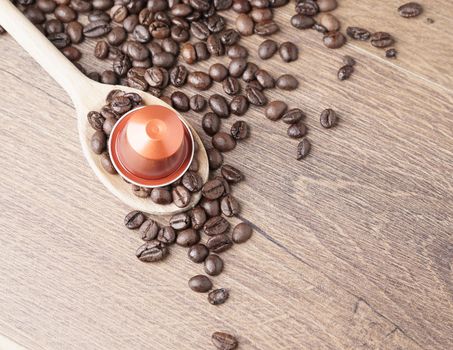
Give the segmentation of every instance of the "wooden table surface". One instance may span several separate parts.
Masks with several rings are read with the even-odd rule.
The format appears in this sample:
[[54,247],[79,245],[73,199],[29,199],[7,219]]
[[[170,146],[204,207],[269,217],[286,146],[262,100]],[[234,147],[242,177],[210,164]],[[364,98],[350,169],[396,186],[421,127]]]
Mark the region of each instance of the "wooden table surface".
[[[243,170],[247,180],[234,189],[243,206],[241,216],[257,225],[252,240],[223,254],[227,267],[221,276],[214,278],[215,286],[231,288],[231,300],[218,308],[207,303],[206,296],[191,292],[186,281],[203,268],[188,261],[185,249],[175,247],[167,262],[152,265],[139,262],[133,254],[140,243],[137,233],[126,230],[121,222],[129,210],[100,185],[81,154],[73,107],[66,93],[8,36],[0,36],[0,131],[0,331],[3,348],[50,349],[212,349],[210,334],[220,329],[237,335],[242,349],[278,350],[321,349],[453,349],[453,2],[446,0],[423,0],[425,14],[409,21],[398,16],[395,8],[404,1],[342,0],[336,13],[344,26],[357,25],[390,32],[397,38],[398,60],[383,59],[384,52],[361,42],[351,42],[336,52],[323,47],[318,32],[297,30],[287,25],[294,5],[276,11],[276,20],[285,29],[274,37],[279,41],[294,39],[301,51],[298,62],[283,65],[278,57],[261,64],[275,75],[290,71],[302,81],[299,90],[292,92],[273,91],[269,96],[286,100],[290,106],[306,110],[312,149],[309,158],[299,163],[294,158],[296,142],[287,138],[285,124],[266,120],[261,109],[254,108],[244,117],[252,126],[252,137],[225,156],[227,162]],[[339,83],[335,75],[345,53],[359,61],[351,80]],[[319,113],[328,106],[337,110],[341,117],[338,127],[328,130],[319,127]],[[90,70],[107,65],[86,55],[81,63]],[[244,41],[256,61],[256,47],[262,39],[251,37]],[[201,114],[187,113],[187,118],[199,129]],[[238,118],[233,116],[225,124],[225,128]]]

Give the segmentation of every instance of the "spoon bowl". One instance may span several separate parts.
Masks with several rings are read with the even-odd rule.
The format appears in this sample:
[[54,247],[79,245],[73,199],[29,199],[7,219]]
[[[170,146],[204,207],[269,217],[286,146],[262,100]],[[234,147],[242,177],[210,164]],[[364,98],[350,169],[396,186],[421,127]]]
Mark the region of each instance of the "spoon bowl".
[[209,166],[206,151],[198,134],[178,112],[158,98],[145,92],[125,86],[102,84],[89,79],[78,70],[29,20],[8,0],[0,0],[0,24],[59,84],[69,95],[73,101],[77,116],[77,122],[80,141],[84,155],[96,175],[109,191],[132,208],[156,215],[169,215],[188,210],[196,205],[200,199],[201,193],[193,193],[190,202],[185,208],[178,208],[174,203],[167,205],[160,205],[152,202],[150,198],[140,198],[134,195],[130,184],[123,180],[121,176],[107,173],[101,165],[100,157],[92,151],[90,145],[91,137],[94,132],[87,119],[87,114],[91,111],[99,111],[105,104],[105,100],[110,91],[116,89],[128,92],[136,93],[141,96],[145,105],[160,105],[172,110],[190,129],[197,151],[195,155],[199,165],[199,173],[204,182],[208,180]]

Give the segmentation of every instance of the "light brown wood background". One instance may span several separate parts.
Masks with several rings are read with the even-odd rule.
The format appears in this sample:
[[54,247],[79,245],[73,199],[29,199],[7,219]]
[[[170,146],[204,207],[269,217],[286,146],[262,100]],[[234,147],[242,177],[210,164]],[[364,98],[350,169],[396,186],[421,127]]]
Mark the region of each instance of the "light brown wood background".
[[[398,17],[396,8],[402,1],[342,0],[337,13],[344,25],[361,25],[374,30],[387,30],[397,37],[398,60],[386,60],[382,51],[360,42],[352,42],[337,52],[323,48],[319,34],[312,31],[297,31],[288,25],[294,5],[276,11],[278,23],[286,30],[275,36],[280,41],[294,39],[300,48],[300,59],[296,63],[282,64],[278,57],[263,63],[275,76],[291,71],[302,81],[299,90],[289,93],[275,91],[270,94],[306,111],[309,136],[313,144],[311,155],[301,163],[294,160],[296,142],[285,137],[286,125],[268,121],[256,107],[244,117],[252,126],[252,137],[226,156],[226,161],[242,169],[248,179],[234,190],[244,207],[241,216],[256,224],[255,236],[248,242],[225,253],[226,271],[214,280],[215,286],[231,288],[231,299],[219,308],[208,304],[205,296],[189,291],[186,280],[203,269],[187,260],[185,249],[175,248],[167,262],[153,265],[140,263],[133,254],[140,241],[135,232],[128,231],[122,226],[123,216],[131,209],[119,202],[100,185],[83,158],[78,141],[75,115],[69,98],[9,36],[0,36],[0,152],[0,335],[28,349],[212,349],[210,334],[219,329],[238,335],[241,349],[277,350],[322,349],[453,349],[453,43],[453,5],[449,0],[422,1],[426,13],[411,21]],[[344,54],[351,54],[358,62],[354,76],[348,81],[338,82],[335,75]],[[319,126],[319,113],[329,106],[342,115],[338,127],[326,131]],[[87,56],[81,62],[90,69],[105,65]],[[244,41],[254,54],[261,39],[253,37]],[[188,113],[187,117],[197,129],[202,116]],[[224,124],[225,129],[238,117],[233,117]],[[433,24],[426,23],[427,16],[435,20]]]

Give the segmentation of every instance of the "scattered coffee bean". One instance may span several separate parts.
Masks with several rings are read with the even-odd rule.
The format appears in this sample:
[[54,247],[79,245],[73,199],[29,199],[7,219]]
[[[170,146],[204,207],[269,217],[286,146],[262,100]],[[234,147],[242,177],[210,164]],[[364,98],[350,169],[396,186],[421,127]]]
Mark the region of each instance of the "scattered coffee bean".
[[313,26],[316,22],[312,17],[299,14],[295,14],[297,15],[292,16],[290,22],[292,26],[298,29],[308,29],[313,27]]
[[245,36],[249,36],[253,34],[254,30],[254,23],[251,17],[244,13],[241,13],[236,19],[235,23],[236,25],[236,29],[241,35]]
[[229,334],[222,332],[214,332],[211,338],[212,342],[217,349],[222,350],[232,350],[237,348],[238,344],[238,343],[237,339],[233,336]]
[[171,244],[175,242],[176,238],[176,233],[174,229],[172,227],[168,226],[165,226],[160,228],[158,233],[157,240],[162,243],[167,244]]
[[189,101],[190,106],[190,110],[191,109],[196,112],[200,112],[204,110],[206,108],[207,102],[205,98],[201,95],[197,94],[192,96],[191,97]]
[[245,223],[239,223],[234,227],[232,235],[232,239],[234,243],[243,243],[247,241],[251,236],[253,231],[251,226],[249,224]]
[[184,247],[189,247],[199,242],[200,238],[200,237],[199,233],[195,230],[191,228],[178,232],[176,240],[176,244],[177,244]]
[[273,78],[267,71],[262,69],[258,69],[255,73],[255,77],[256,79],[263,89],[274,88],[275,84],[275,82]]
[[355,59],[352,57],[347,55],[343,57],[343,61],[344,65],[354,66],[356,63]]
[[320,122],[323,127],[326,128],[330,128],[335,125],[337,120],[337,116],[335,111],[331,109],[325,109],[321,114],[320,118]]
[[267,104],[267,99],[263,92],[261,91],[257,88],[250,86],[250,85],[246,87],[245,92],[247,98],[250,104],[257,106],[263,106]]
[[182,178],[182,182],[183,186],[191,192],[197,192],[202,188],[203,184],[202,179],[198,173],[190,171],[187,171]]
[[113,175],[117,174],[117,172],[112,162],[109,154],[107,153],[109,152],[105,152],[101,154],[100,159],[101,165],[106,172]]
[[197,230],[201,229],[204,225],[207,219],[207,215],[205,211],[202,207],[198,206],[193,209],[192,209],[190,213],[191,223],[193,229]]
[[339,80],[341,81],[349,79],[352,74],[354,70],[353,66],[346,65],[342,67],[341,67],[338,72],[337,75]]
[[218,200],[209,200],[205,198],[202,198],[200,205],[205,211],[208,216],[211,217],[217,216],[221,214],[220,208],[220,204]]
[[228,47],[226,51],[227,55],[230,59],[241,58],[245,59],[246,58],[248,57],[248,50],[243,46],[238,44],[234,44],[234,45]]
[[298,49],[296,45],[294,43],[290,42],[285,42],[280,45],[279,50],[279,54],[283,61],[286,62],[291,62],[297,60],[298,56]]
[[357,27],[348,27],[346,30],[347,35],[353,39],[357,40],[366,41],[370,39],[371,35],[371,33],[367,30],[363,28]]
[[240,116],[244,115],[247,112],[249,105],[248,101],[246,97],[242,95],[236,95],[238,96],[234,96],[230,102],[230,112],[234,114]]
[[244,121],[240,120],[233,123],[233,124],[230,132],[234,139],[238,140],[242,140],[248,137],[249,132],[249,128],[248,124]]
[[145,243],[138,248],[136,252],[136,255],[139,260],[143,262],[156,262],[164,259],[169,253],[169,251],[165,244],[155,240]]
[[295,123],[289,126],[287,130],[287,134],[289,137],[297,139],[302,137],[305,136],[306,132],[306,127],[303,123],[299,122],[297,123]]
[[321,19],[320,24],[324,26],[329,32],[339,30],[340,26],[340,22],[339,21],[336,17],[329,13],[325,14],[321,17]]
[[216,253],[220,253],[225,251],[231,248],[232,244],[233,244],[231,240],[227,235],[223,234],[221,234],[210,237],[207,242],[206,245],[210,250],[212,252]]
[[317,4],[319,8],[319,11],[324,12],[332,11],[336,9],[337,5],[337,0],[317,0]]
[[278,48],[278,44],[274,40],[268,39],[267,39],[260,44],[258,48],[258,54],[260,58],[265,60],[270,58],[277,52]]
[[164,188],[153,188],[151,192],[150,197],[153,202],[157,204],[165,205],[173,203],[172,202],[172,195],[170,191],[168,189]]
[[191,225],[191,221],[189,216],[187,213],[183,212],[184,213],[179,213],[172,216],[169,221],[170,226],[175,230],[182,230],[190,227]]
[[158,224],[154,220],[150,219],[147,219],[147,220],[143,222],[139,229],[139,232],[142,240],[146,241],[150,241],[155,239],[156,238],[160,228]]
[[136,210],[129,212],[125,217],[124,222],[125,226],[129,229],[138,229],[143,223],[146,219],[145,215],[142,212]]
[[188,284],[190,288],[191,289],[196,292],[201,293],[205,293],[212,289],[212,283],[210,279],[207,276],[203,275],[196,275],[189,280]]
[[285,102],[281,101],[271,101],[267,106],[265,110],[265,116],[269,119],[273,121],[279,120],[287,110],[287,105]]
[[231,77],[227,77],[224,81],[223,79],[222,85],[224,92],[229,95],[235,95],[239,93],[240,89],[240,84],[237,78]]
[[210,107],[215,114],[221,118],[226,118],[230,116],[229,106],[226,100],[223,96],[218,94],[215,94],[210,96],[208,100],[209,104]]
[[212,144],[214,148],[221,152],[226,152],[230,151],[234,149],[236,145],[236,141],[235,140],[230,134],[223,132],[217,132],[212,138]]
[[188,96],[184,93],[180,91],[176,91],[172,93],[171,97],[172,105],[176,110],[184,112],[188,111],[190,108],[190,104]]
[[240,206],[238,201],[231,195],[225,195],[221,200],[221,210],[224,215],[228,217],[230,217],[234,216],[238,214],[240,210]]
[[408,18],[416,17],[420,15],[423,11],[423,10],[422,6],[418,3],[414,2],[410,2],[403,5],[398,8],[398,12],[401,17]]
[[228,70],[223,64],[219,63],[214,63],[209,69],[209,75],[211,79],[217,82],[220,82],[224,80],[228,75]]
[[212,148],[207,150],[207,153],[209,165],[209,169],[211,170],[215,170],[219,168],[223,163],[223,157],[222,153],[218,150],[214,148]]
[[278,78],[276,82],[276,86],[280,89],[284,90],[289,91],[297,89],[298,85],[299,84],[297,79],[292,75],[288,74],[284,74]]
[[245,59],[241,58],[236,58],[231,60],[228,70],[229,70],[229,74],[233,77],[240,77],[244,72],[247,67],[247,62]]
[[230,225],[228,221],[224,218],[221,216],[216,216],[207,220],[203,228],[205,234],[209,236],[213,236],[222,234],[226,232],[229,229]]
[[195,71],[197,72],[192,72],[188,74],[187,82],[193,87],[198,90],[206,90],[210,87],[212,82],[211,79],[209,75],[205,73],[200,71]]
[[188,256],[190,260],[196,263],[201,263],[206,259],[209,254],[209,249],[203,244],[196,244],[191,247],[188,251]]
[[250,82],[256,79],[256,72],[259,69],[257,65],[251,62],[250,62],[248,63],[247,63],[246,67],[242,74],[242,80],[246,82]]
[[180,208],[182,208],[186,207],[189,203],[191,199],[191,195],[189,191],[184,186],[178,185],[172,189],[172,199],[173,203]]
[[220,198],[224,193],[224,188],[223,183],[218,180],[214,179],[209,181],[203,186],[202,191],[202,195],[206,198],[210,199],[211,200]]
[[268,36],[274,34],[279,31],[279,27],[277,23],[272,20],[265,20],[255,24],[254,29],[254,33],[261,36]]
[[310,16],[314,16],[319,12],[319,8],[317,3],[316,0],[297,0],[296,3],[296,12],[303,15]]
[[211,276],[216,276],[220,274],[223,270],[224,265],[223,261],[220,257],[220,256],[214,254],[210,254],[204,261],[204,269],[205,273]]
[[311,145],[308,139],[306,138],[305,138],[298,144],[297,149],[296,159],[299,160],[300,160],[306,157],[310,151],[311,147]]
[[328,32],[324,35],[323,40],[324,45],[328,48],[332,49],[336,49],[341,47],[346,43],[346,39],[344,35],[340,32],[336,31],[332,32]]
[[91,139],[91,143],[90,141],[91,148],[94,153],[99,155],[103,153],[107,146],[107,139],[105,133],[101,131],[97,131],[92,135]]
[[109,23],[105,21],[100,20],[98,21],[91,22],[84,26],[83,31],[83,35],[86,37],[91,38],[95,38],[103,36],[110,32],[112,28],[110,24]]
[[229,296],[229,294],[228,290],[224,288],[219,288],[221,289],[216,289],[212,291],[208,294],[208,300],[210,304],[215,305],[220,305],[224,303],[225,303]]
[[372,34],[370,38],[371,40],[371,44],[376,47],[379,48],[385,48],[390,46],[393,45],[394,41],[393,37],[388,33],[384,32],[377,32]]
[[396,49],[392,48],[391,48],[387,50],[386,49],[385,56],[388,58],[395,58],[397,57],[397,53]]
[[66,27],[66,32],[70,39],[73,44],[78,44],[82,42],[83,38],[83,25],[80,23],[76,21],[71,21],[73,22],[68,23]]
[[301,119],[305,117],[305,115],[303,111],[301,109],[297,108],[293,108],[284,113],[282,117],[282,121],[287,124],[293,124],[299,122]]

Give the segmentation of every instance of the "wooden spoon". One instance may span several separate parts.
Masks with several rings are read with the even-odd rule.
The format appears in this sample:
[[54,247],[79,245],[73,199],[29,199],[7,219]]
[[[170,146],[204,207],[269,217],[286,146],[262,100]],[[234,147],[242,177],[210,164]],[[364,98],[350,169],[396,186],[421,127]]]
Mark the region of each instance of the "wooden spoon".
[[[131,185],[126,183],[119,175],[112,175],[105,172],[100,163],[100,157],[91,151],[90,144],[90,137],[94,132],[87,120],[87,112],[94,110],[99,110],[104,105],[107,94],[114,89],[137,93],[142,97],[146,105],[163,105],[168,108],[172,108],[159,99],[147,93],[129,87],[103,84],[93,81],[82,74],[29,20],[8,0],[0,0],[0,23],[15,40],[47,71],[68,94],[72,99],[77,114],[79,135],[83,152],[89,164],[102,183],[117,197],[132,208],[156,215],[169,215],[184,211],[196,205],[201,197],[200,193],[193,194],[190,204],[185,208],[179,208],[175,204],[165,205],[157,205],[148,198],[143,199],[134,195],[131,190]],[[196,131],[191,127],[194,139],[198,146],[197,158],[199,165],[199,172],[204,182],[208,180],[209,168],[206,151]]]

